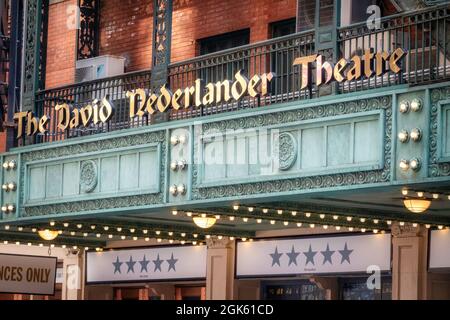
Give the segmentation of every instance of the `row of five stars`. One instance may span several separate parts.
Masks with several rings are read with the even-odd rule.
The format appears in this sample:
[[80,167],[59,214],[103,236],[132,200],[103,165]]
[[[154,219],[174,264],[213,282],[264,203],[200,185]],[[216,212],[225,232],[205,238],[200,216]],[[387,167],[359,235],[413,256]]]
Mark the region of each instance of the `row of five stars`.
[[[162,265],[165,260],[169,264],[168,269],[168,273],[172,270],[176,272],[175,264],[177,263],[178,259],[174,259],[174,256],[172,252],[171,258],[166,260],[160,259],[159,253],[156,260],[153,260],[154,268],[154,272],[162,272]],[[129,261],[127,261],[125,263],[128,267],[127,273],[135,273],[134,267],[137,262],[141,265],[141,273],[148,272],[148,266],[151,260],[147,260],[145,254],[142,261],[135,261],[134,261],[131,255]],[[122,274],[121,267],[124,262],[121,262],[117,256],[116,261],[112,263],[114,267],[114,274],[118,273]]]
[[[346,242],[343,250],[338,250],[341,255],[341,265],[346,261],[350,264],[350,254],[354,251],[349,249]],[[332,257],[336,251],[331,251],[328,243],[325,251],[320,251],[324,258],[323,265],[325,265],[328,261],[331,265],[333,264]],[[288,256],[289,260],[288,266],[291,266],[293,264],[297,266],[297,258],[301,252],[296,252],[293,245],[291,252],[285,254]],[[314,257],[318,251],[313,251],[310,244],[309,250],[303,253],[306,257],[306,265],[310,264],[315,265]],[[272,267],[276,265],[281,266],[280,259],[283,254],[278,252],[278,247],[276,247],[274,253],[270,255],[272,259]]]

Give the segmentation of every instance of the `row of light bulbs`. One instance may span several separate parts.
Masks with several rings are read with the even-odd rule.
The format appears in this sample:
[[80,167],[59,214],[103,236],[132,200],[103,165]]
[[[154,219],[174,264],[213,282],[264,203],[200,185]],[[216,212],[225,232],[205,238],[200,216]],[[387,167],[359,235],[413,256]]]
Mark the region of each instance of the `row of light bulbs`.
[[423,103],[421,99],[417,98],[416,98],[411,101],[405,100],[404,100],[400,103],[399,107],[399,111],[404,114],[408,113],[410,111],[415,112],[419,112],[421,111],[423,107]]
[[2,190],[6,192],[16,191],[16,187],[17,187],[15,182],[8,182],[10,183],[6,183],[2,185]]
[[[41,243],[23,242],[23,243],[19,241],[13,242],[11,242],[6,240],[2,242],[5,245],[14,244],[18,246],[22,245],[26,245],[30,247],[34,246],[34,245],[42,248],[47,246]],[[71,248],[75,250],[79,250],[79,246],[75,245],[74,246],[66,245],[59,245],[52,244],[48,245],[49,248],[54,248],[59,247],[64,249]],[[104,248],[98,247],[94,249],[98,252],[102,252]],[[86,251],[90,251],[92,249],[89,247],[82,248]]]
[[[116,231],[120,233],[121,232],[128,231],[132,234],[139,234],[137,228],[112,227],[106,226],[98,227],[95,225],[89,225],[93,235],[95,230],[102,229],[106,232],[111,230],[111,228],[115,228]],[[162,235],[165,233],[170,237],[179,236],[183,238],[189,237],[188,236],[187,232],[181,232],[177,233],[173,231],[167,231],[155,230],[153,235],[157,236],[156,240],[159,242],[163,241]],[[143,240],[150,241],[151,238],[147,235],[149,235],[153,232],[148,229],[142,229],[141,232],[144,236]],[[138,236],[115,235],[122,240],[132,239],[136,241],[141,238]],[[95,235],[97,238],[108,237],[106,238],[111,239],[115,238],[113,234],[108,234],[108,235],[96,232]],[[194,233],[190,236],[195,239],[199,238],[200,235],[198,233]],[[76,224],[77,229],[83,229],[83,224]],[[78,232],[72,231],[69,234],[72,236],[76,236]],[[220,240],[227,236],[221,235],[215,235]],[[87,237],[89,236],[89,233],[83,231],[82,236]],[[69,223],[63,223],[63,225],[66,229],[70,226]],[[49,223],[53,228],[57,223],[53,221]],[[205,239],[210,239],[213,235],[205,235]],[[33,228],[32,231],[37,233],[38,229],[37,228]],[[233,236],[230,236],[229,239],[234,240],[237,238]],[[169,243],[172,243],[176,240],[168,239]],[[59,231],[61,235],[64,231]],[[240,240],[248,239],[244,237]]]
[[420,170],[422,166],[422,161],[418,158],[412,158],[411,160],[405,159],[401,159],[399,163],[400,170],[407,171],[410,169],[416,172]]
[[17,162],[14,160],[10,160],[12,161],[7,161],[2,164],[3,169],[8,170],[15,170],[17,167]]
[[14,204],[6,204],[1,206],[1,211],[4,213],[11,213],[15,212],[16,209]]
[[[375,218],[357,217],[348,216],[344,217],[337,215],[332,215],[333,220],[336,222],[343,218],[348,222],[357,221],[361,223],[365,223],[371,220],[373,224],[378,225],[382,222],[385,222],[387,226],[391,226],[394,221],[392,220],[383,220]],[[297,217],[301,214],[297,211],[293,211],[280,209],[276,209],[277,214],[281,216],[290,211],[292,217]],[[273,225],[275,225],[279,220],[259,218],[260,217],[255,217],[256,222],[260,224],[266,221]],[[283,226],[288,226],[292,224],[298,227],[308,226],[308,223],[297,222],[283,221]],[[436,226],[440,231],[445,227],[442,225],[423,224],[428,229]],[[358,228],[351,227],[347,227],[336,225],[338,231],[344,228],[348,228],[349,231],[356,231]],[[319,218],[324,221],[327,217],[327,214],[318,214]],[[307,218],[311,218],[314,214],[310,212],[305,212],[304,215]],[[251,213],[255,212],[256,208],[254,207],[247,207],[248,212]],[[260,209],[264,214],[268,214],[271,209],[265,208]],[[232,215],[227,217],[232,222],[236,221],[237,217]],[[250,217],[242,217],[242,221],[246,223],[250,221]],[[241,208],[238,205],[234,205],[232,210],[237,211]],[[325,230],[331,227],[325,224],[320,224]],[[191,217],[195,214],[191,212],[186,212],[186,216]],[[316,227],[316,223],[310,223],[308,227],[314,228]],[[398,221],[400,226],[404,226],[407,223],[403,221]],[[176,210],[172,211],[172,215],[177,215],[180,213]],[[213,216],[218,220],[222,218],[219,214]],[[412,227],[418,227],[420,223],[412,223]],[[433,198],[439,198],[439,194],[433,194]],[[418,192],[418,196],[423,196],[423,192]],[[361,228],[364,232],[368,230],[367,228]],[[404,189],[403,193],[407,192]],[[378,230],[377,228],[372,230]],[[450,201],[450,194],[449,196],[448,195]]]
[[422,132],[419,128],[415,128],[410,131],[409,133],[406,129],[401,130],[398,135],[398,137],[399,141],[403,143],[407,143],[410,139],[414,142],[420,142],[422,138]]
[[[428,192],[422,191],[418,191],[408,190],[407,188],[403,188],[401,192],[403,196],[409,196],[412,194],[410,193],[415,193],[415,195],[419,198],[424,198],[427,193]],[[450,195],[434,192],[429,192],[429,193],[434,200],[437,200],[441,198],[441,196],[443,197],[447,197],[448,200],[450,200]]]

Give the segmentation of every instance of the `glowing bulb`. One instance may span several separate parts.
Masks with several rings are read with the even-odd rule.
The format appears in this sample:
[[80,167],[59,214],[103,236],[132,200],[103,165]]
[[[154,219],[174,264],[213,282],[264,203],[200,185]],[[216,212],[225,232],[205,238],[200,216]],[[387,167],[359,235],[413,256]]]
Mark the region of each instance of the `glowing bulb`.
[[407,196],[409,191],[406,189],[402,189],[402,194],[403,196]]
[[387,223],[387,225],[392,225],[392,221],[389,220],[385,223]]
[[325,219],[325,214],[320,214],[319,218],[320,216],[320,219]]
[[235,217],[234,216],[230,216],[229,219],[230,221],[234,221],[235,219]]
[[338,220],[339,218],[339,216],[335,215],[333,216],[333,220]]
[[433,194],[432,197],[433,195],[433,199],[436,199],[434,200],[439,199],[439,194]]
[[305,212],[305,216],[308,218],[312,217],[311,216],[311,213],[307,212],[306,214]]
[[262,223],[262,219],[257,219],[257,223],[260,224]]
[[[261,210],[263,211],[262,212],[265,214],[267,214],[269,211],[269,209],[265,208]],[[449,198],[450,200],[450,195]]]
[[310,228],[315,228],[315,224],[310,224]]
[[172,213],[172,215],[176,216],[177,214],[178,216],[178,211],[177,210],[173,210]]
[[404,226],[405,224],[405,222],[400,222],[399,224],[400,226]]
[[361,230],[362,233],[365,233],[366,231],[365,227],[364,229],[363,227]]
[[271,225],[275,225],[276,221],[275,220],[271,220],[270,223]]
[[377,219],[375,219],[373,220],[374,224],[378,224],[379,222],[379,220]]
[[328,225],[324,225],[323,228],[323,229],[327,230],[328,229]]
[[118,232],[122,232],[123,229],[120,227],[118,227],[117,230]]
[[341,227],[340,226],[336,226],[336,230],[339,231],[341,230]]
[[297,211],[293,211],[291,212],[292,216],[297,216]]
[[417,196],[421,198],[424,196],[424,192],[417,192]]
[[254,211],[254,208],[253,207],[249,207],[248,210],[250,213]]
[[443,228],[442,224],[441,226],[440,224],[438,227],[439,230],[442,230]]
[[286,221],[282,223],[285,225],[283,226],[287,226],[290,224],[288,223],[290,222]]
[[297,227],[300,227],[298,228],[302,227],[302,223],[297,223]]
[[113,235],[111,234],[107,236],[109,237],[107,238],[112,239],[113,237]]
[[417,223],[413,223],[413,227],[416,228],[418,227],[418,224]]
[[238,205],[234,205],[236,206],[233,206],[233,208],[235,211],[239,210],[239,206]]
[[243,218],[243,222],[247,223],[249,219],[245,217]]
[[283,214],[283,210],[277,210],[277,212],[280,216],[281,215]]
[[189,217],[192,217],[193,215],[193,213],[192,212],[188,212],[185,214]]
[[352,220],[352,217],[348,217],[345,219],[349,222],[353,221]]
[[66,228],[69,227],[69,223],[65,223],[62,225]]
[[350,227],[348,228],[350,232],[353,232],[354,230],[354,228],[352,227]]
[[51,221],[50,224],[50,226],[55,226],[56,222],[55,224],[55,221]]
[[425,225],[427,229],[430,229],[431,227],[431,225],[429,224],[427,224]]
[[365,218],[361,218],[360,221],[361,223],[365,223],[366,221],[366,219]]

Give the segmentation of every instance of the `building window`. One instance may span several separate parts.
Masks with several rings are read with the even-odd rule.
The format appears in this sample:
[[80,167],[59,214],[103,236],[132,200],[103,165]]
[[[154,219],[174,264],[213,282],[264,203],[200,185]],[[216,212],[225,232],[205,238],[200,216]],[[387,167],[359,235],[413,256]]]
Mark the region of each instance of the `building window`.
[[[247,58],[234,59],[231,61],[227,60],[222,62],[223,56],[216,61],[214,66],[202,67],[199,71],[198,76],[207,83],[212,82],[222,81],[227,79],[232,80],[235,74],[242,69],[246,75],[248,74],[249,66],[249,59]],[[220,51],[240,46],[249,44],[250,38],[250,29],[240,30],[199,40],[199,47],[201,55],[209,54]]]
[[271,23],[269,28],[271,34],[271,38],[275,38],[284,36],[295,33],[296,29],[296,17],[289,19],[275,22]]
[[[276,80],[271,83],[271,92],[278,95],[285,93],[288,93],[289,88],[293,88],[296,80],[292,72],[292,66],[296,53],[294,55],[294,50],[285,49],[287,50],[281,50],[271,53],[271,71],[275,72],[276,76]],[[289,19],[271,23],[269,27],[272,38],[280,37],[295,33],[296,29],[296,18]]]
[[392,284],[391,277],[381,277],[381,289],[369,289],[367,285],[367,278],[365,277],[357,278],[344,278],[340,279],[340,294],[342,300],[391,300],[392,296]]
[[275,282],[269,281],[261,283],[261,296],[262,300],[325,300],[325,290],[320,289],[317,285],[307,280],[302,280],[298,281],[287,281]]
[[249,44],[250,40],[250,29],[245,29],[241,30],[223,34],[214,36],[198,40],[200,51],[200,55],[208,54],[244,45]]

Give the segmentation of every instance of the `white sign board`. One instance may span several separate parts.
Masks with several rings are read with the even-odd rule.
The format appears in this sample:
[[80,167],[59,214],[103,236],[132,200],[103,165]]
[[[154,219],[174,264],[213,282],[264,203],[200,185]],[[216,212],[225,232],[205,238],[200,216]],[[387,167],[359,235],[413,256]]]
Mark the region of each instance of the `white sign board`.
[[28,294],[35,295],[54,295],[56,274],[57,258],[55,257],[49,257],[27,256],[18,255],[0,254],[0,292],[3,293]]
[[429,269],[435,269],[450,268],[450,230],[435,230],[431,232],[431,239],[429,257]]
[[376,266],[382,271],[390,270],[391,252],[391,234],[380,234],[378,235],[366,235],[323,237],[308,237],[291,239],[269,240],[264,240],[249,242],[239,242],[237,248],[237,265],[236,276],[241,277],[249,277],[283,275],[310,274],[328,274],[366,272],[369,266]]
[[164,247],[124,250],[117,250],[102,252],[88,252],[86,266],[86,281],[88,284],[99,283],[132,282],[159,280],[168,280],[201,279],[206,278],[206,269],[207,253],[206,246],[176,246],[172,247]]

